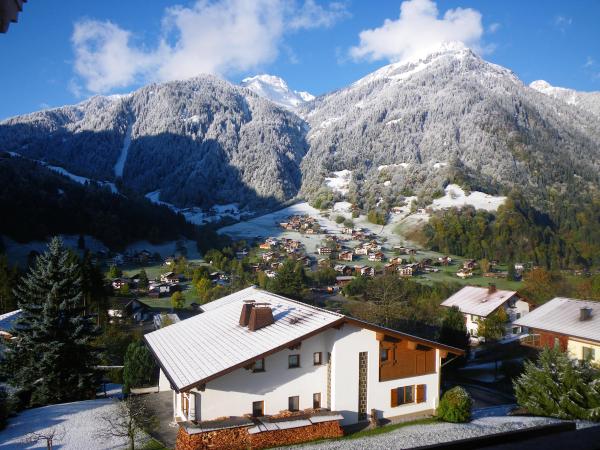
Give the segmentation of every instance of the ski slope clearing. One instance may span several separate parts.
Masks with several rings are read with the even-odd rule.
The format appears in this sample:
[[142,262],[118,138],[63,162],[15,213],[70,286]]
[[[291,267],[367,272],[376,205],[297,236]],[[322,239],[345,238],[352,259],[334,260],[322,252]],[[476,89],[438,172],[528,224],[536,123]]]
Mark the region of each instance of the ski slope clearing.
[[468,196],[461,187],[455,184],[450,184],[445,189],[445,195],[442,197],[434,200],[431,206],[432,209],[437,210],[448,208],[456,207],[458,208],[469,205],[474,207],[477,209],[483,209],[491,212],[496,211],[506,201],[506,197],[502,196],[494,196],[478,191],[472,191]]
[[224,205],[214,205],[209,211],[198,207],[180,208],[170,203],[166,202],[160,200],[160,189],[146,194],[145,197],[153,203],[169,207],[174,212],[182,214],[188,222],[197,225],[202,225],[213,222],[218,222],[226,218],[230,218],[236,220],[240,220],[245,213],[241,213],[237,203],[233,203]]
[[333,176],[325,178],[325,184],[329,187],[334,191],[339,193],[343,195],[347,194],[349,190],[348,188],[351,180],[352,174],[352,170],[342,170],[340,171],[333,172]]
[[98,437],[98,433],[104,424],[100,416],[117,412],[116,402],[109,398],[54,405],[26,410],[20,413],[15,417],[10,419],[6,428],[0,432],[0,450],[41,449],[46,447],[46,443],[29,444],[23,442],[28,434],[32,432],[38,433],[54,429],[59,430],[61,435],[53,441],[54,448],[64,450],[82,450],[86,449],[103,450],[120,450],[127,447],[126,439],[115,437]]

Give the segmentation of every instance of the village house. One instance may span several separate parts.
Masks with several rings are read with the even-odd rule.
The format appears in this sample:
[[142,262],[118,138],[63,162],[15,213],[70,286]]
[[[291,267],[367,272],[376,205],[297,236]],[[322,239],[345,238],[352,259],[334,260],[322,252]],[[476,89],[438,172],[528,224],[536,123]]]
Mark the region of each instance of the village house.
[[367,255],[368,253],[368,248],[367,248],[363,246],[359,246],[355,248],[354,249],[354,254],[358,256],[363,255]]
[[479,322],[488,317],[502,307],[506,313],[509,320],[506,326],[505,335],[516,334],[520,334],[522,331],[520,325],[513,325],[513,322],[525,315],[529,312],[530,306],[516,291],[499,290],[492,284],[488,287],[466,286],[444,301],[441,305],[449,308],[455,306],[462,312],[465,317],[467,330],[470,336],[475,338],[478,337]]
[[174,283],[176,284],[180,282],[180,278],[179,275],[171,271],[160,275],[160,281],[164,283]]
[[397,269],[398,275],[402,277],[411,277],[417,275],[419,271],[419,264],[415,263],[411,263],[413,264],[407,264],[402,266],[398,266]]
[[463,262],[463,269],[466,271],[470,271],[476,268],[477,267],[477,263],[476,260],[472,259],[468,259]]
[[172,392],[172,416],[179,425],[177,448],[203,449],[210,435],[211,448],[261,448],[342,435],[340,426],[368,422],[373,411],[378,415],[374,419],[423,416],[434,413],[439,404],[441,363],[449,354],[462,355],[461,350],[342,315],[251,287],[201,306],[203,313],[148,334],[144,337],[160,367],[159,390]]
[[446,266],[452,264],[452,258],[448,256],[440,256],[442,257],[438,257],[438,262],[443,265]]
[[537,348],[550,347],[559,347],[562,351],[566,351],[574,359],[591,361],[600,364],[600,302],[558,297],[538,307],[525,316],[515,321],[514,325],[528,329],[528,335],[521,340],[522,344]]
[[456,276],[462,279],[465,279],[473,276],[473,273],[468,269],[463,269],[465,268],[461,269],[456,273]]
[[131,280],[128,278],[120,277],[112,280],[111,284],[114,290],[120,290],[126,286],[130,286]]
[[15,326],[16,326],[16,321],[20,318],[22,314],[20,309],[0,315],[0,354],[1,352],[1,345],[2,339],[7,340],[12,339]]
[[396,256],[398,257],[394,257],[389,260],[389,263],[393,265],[400,265],[406,262],[405,261],[402,257]]
[[374,277],[375,275],[375,270],[373,267],[365,265],[356,265],[358,266],[354,266],[354,270],[357,275]]
[[336,285],[340,287],[342,287],[346,285],[352,281],[355,277],[351,275],[342,275],[336,277]]
[[264,250],[269,250],[273,247],[272,246],[271,244],[267,242],[264,242],[259,244],[259,249]]
[[333,249],[329,247],[320,247],[317,249],[317,253],[320,255],[328,255],[332,253]]
[[339,273],[343,275],[350,275],[352,274],[354,270],[352,266],[339,264],[334,266],[334,270]]
[[351,251],[343,251],[339,253],[339,255],[338,259],[346,261],[353,261],[353,252]]
[[273,260],[277,257],[277,254],[273,252],[266,252],[261,255],[262,260],[266,262],[269,262]]
[[385,256],[384,255],[382,252],[377,251],[377,252],[370,253],[368,257],[369,261],[378,262],[383,261]]

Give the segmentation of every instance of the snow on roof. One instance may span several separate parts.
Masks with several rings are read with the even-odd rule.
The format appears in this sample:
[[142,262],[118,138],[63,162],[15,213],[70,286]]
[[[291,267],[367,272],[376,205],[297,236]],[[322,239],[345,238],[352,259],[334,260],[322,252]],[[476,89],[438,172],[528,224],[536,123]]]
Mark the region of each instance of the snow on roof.
[[462,289],[444,301],[441,305],[448,307],[457,306],[463,313],[476,315],[482,317],[486,317],[518,293],[516,291],[498,290],[490,293],[489,288],[483,287],[467,286]]
[[[522,326],[554,332],[566,335],[600,342],[600,302],[588,301],[561,297],[557,297],[535,309],[515,322],[516,325]],[[587,307],[592,309],[591,319],[580,321],[580,308]]]
[[[254,287],[251,287],[202,306],[204,313],[145,335],[145,339],[160,363],[167,376],[178,390],[188,388],[220,373],[239,366],[263,354],[283,346],[288,343],[342,320],[345,316],[266,292]],[[270,303],[273,313],[274,323],[258,330],[252,331],[239,325],[239,318],[244,300],[254,300],[261,303]]]
[[19,309],[0,315],[0,331],[12,331],[14,322],[19,318],[21,314],[21,310]]

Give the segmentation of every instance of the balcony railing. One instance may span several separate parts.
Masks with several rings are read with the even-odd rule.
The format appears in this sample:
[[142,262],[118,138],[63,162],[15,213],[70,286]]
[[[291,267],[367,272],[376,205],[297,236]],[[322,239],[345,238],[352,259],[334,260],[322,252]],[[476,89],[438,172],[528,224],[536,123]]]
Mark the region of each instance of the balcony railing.
[[541,339],[539,334],[530,334],[525,336],[520,339],[520,342],[522,345],[536,348],[540,348],[541,346]]

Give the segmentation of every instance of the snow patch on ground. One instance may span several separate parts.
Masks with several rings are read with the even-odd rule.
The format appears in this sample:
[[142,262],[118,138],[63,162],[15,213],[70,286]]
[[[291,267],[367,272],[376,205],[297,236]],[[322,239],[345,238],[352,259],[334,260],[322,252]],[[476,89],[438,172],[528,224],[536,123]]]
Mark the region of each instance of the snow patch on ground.
[[336,202],[333,207],[333,212],[338,212],[351,213],[352,204],[349,202]]
[[[489,416],[482,413],[483,417],[476,418],[469,423],[463,424],[446,423],[442,422],[429,424],[411,425],[379,435],[348,440],[327,441],[316,444],[308,444],[295,447],[296,448],[316,448],[328,450],[362,450],[367,448],[371,450],[407,449],[498,433],[511,431],[560,422],[560,420],[542,417],[507,416],[503,415]],[[497,412],[502,414],[502,410]]]
[[114,167],[114,172],[116,177],[123,177],[124,166],[126,162],[129,148],[131,143],[132,123],[129,123],[126,131],[121,152],[117,161]]
[[246,213],[240,212],[238,203],[234,203],[222,205],[214,205],[208,211],[199,207],[180,208],[170,203],[166,202],[160,200],[160,189],[146,194],[145,197],[153,203],[169,207],[174,212],[182,214],[188,222],[198,225],[202,225],[213,222],[218,222],[226,218],[230,218],[236,220],[240,220]]
[[337,192],[343,195],[347,194],[349,190],[348,187],[351,180],[352,175],[352,171],[346,169],[339,171],[333,172],[333,177],[325,177],[325,184],[329,187],[335,192]]
[[9,419],[6,429],[0,432],[0,449],[39,449],[46,448],[45,442],[41,442],[35,445],[21,443],[30,432],[48,431],[54,428],[64,430],[64,436],[54,440],[54,448],[65,450],[81,450],[85,449],[106,450],[119,450],[127,447],[127,439],[107,436],[97,437],[103,425],[102,416],[109,414],[116,414],[116,404],[114,400],[109,398],[68,403],[24,410],[15,417]]
[[445,189],[445,195],[442,197],[434,200],[431,206],[432,209],[437,210],[448,208],[457,207],[459,208],[465,206],[470,205],[478,209],[483,209],[489,211],[496,211],[506,201],[506,197],[502,196],[494,196],[478,191],[472,191],[468,196],[460,186],[454,184],[450,184]]
[[377,169],[380,173],[383,170],[390,169],[394,169],[400,167],[404,168],[408,168],[410,165],[410,163],[399,163],[397,164],[381,165],[377,167]]

